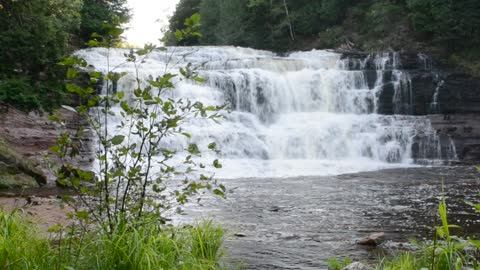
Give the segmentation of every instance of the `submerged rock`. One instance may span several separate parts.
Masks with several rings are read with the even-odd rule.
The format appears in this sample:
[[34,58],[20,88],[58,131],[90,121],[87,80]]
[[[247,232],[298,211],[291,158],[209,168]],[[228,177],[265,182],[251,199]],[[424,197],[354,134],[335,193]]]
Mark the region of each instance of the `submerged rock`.
[[385,237],[385,233],[381,232],[378,233],[374,233],[363,239],[357,241],[358,246],[359,245],[372,246],[376,246],[382,243]]

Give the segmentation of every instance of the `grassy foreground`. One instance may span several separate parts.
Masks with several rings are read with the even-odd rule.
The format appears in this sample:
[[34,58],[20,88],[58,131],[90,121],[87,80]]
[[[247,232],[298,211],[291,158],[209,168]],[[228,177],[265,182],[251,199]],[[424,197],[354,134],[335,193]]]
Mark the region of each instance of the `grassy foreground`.
[[221,247],[223,242],[224,232],[219,226],[215,226],[210,220],[199,223],[192,227],[170,228],[160,227],[152,222],[146,222],[140,226],[126,228],[119,226],[111,234],[100,231],[80,230],[72,236],[67,232],[61,237],[50,238],[41,233],[35,224],[31,223],[19,214],[7,214],[0,211],[0,269],[14,270],[19,269],[63,269],[67,270],[88,269],[123,269],[128,270],[139,269],[222,269],[220,259],[223,253]]

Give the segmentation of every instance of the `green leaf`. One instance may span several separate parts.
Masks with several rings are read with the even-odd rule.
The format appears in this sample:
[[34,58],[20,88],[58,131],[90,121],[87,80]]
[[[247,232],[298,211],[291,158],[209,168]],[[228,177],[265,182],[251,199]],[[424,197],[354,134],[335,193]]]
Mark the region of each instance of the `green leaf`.
[[175,38],[177,41],[181,41],[183,39],[183,35],[182,31],[178,30],[176,30],[174,34]]
[[123,110],[128,113],[129,111],[130,113],[131,109],[127,102],[126,101],[122,101],[121,103],[120,101],[120,105]]
[[75,214],[76,217],[80,220],[84,220],[88,219],[89,215],[89,213],[85,211],[77,211]]
[[195,144],[190,144],[188,148],[188,152],[191,154],[196,155],[200,154],[200,152],[198,146]]
[[90,72],[89,74],[91,78],[98,79],[99,79],[104,75],[100,72]]
[[119,145],[124,141],[125,137],[126,136],[120,135],[118,135],[114,137],[109,141],[114,145]]
[[86,90],[74,84],[67,84],[66,87],[67,91],[71,93],[77,94],[81,96],[85,95],[86,94]]
[[212,142],[214,143],[210,143],[208,146],[208,149],[213,150],[215,150],[217,146],[216,143]]
[[206,79],[200,77],[196,77],[193,79],[197,82],[202,83],[206,82]]
[[213,192],[214,194],[223,198],[225,198],[225,193],[219,189],[217,189],[213,190]]
[[215,161],[214,159],[213,165],[215,168],[220,169],[222,168],[222,164],[216,159]]
[[77,77],[79,73],[80,72],[76,69],[70,68],[67,71],[67,79],[73,79]]
[[92,47],[98,47],[100,46],[100,42],[99,42],[96,40],[89,40],[88,43],[89,46]]

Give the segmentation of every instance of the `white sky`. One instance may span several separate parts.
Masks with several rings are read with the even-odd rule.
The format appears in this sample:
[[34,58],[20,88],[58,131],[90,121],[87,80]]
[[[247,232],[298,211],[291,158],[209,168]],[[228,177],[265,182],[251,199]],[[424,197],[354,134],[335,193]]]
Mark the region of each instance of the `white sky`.
[[175,7],[179,0],[128,0],[129,5],[132,9],[133,17],[130,23],[129,28],[126,33],[127,40],[130,44],[142,46],[146,43],[150,43],[159,44],[158,39],[162,37],[161,29],[168,25],[168,17],[172,14],[175,9]]

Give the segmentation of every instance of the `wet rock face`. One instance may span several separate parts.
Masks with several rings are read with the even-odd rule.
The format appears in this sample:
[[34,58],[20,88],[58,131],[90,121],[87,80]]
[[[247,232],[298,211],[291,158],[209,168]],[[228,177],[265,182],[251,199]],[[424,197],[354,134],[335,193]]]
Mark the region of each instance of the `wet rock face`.
[[421,115],[436,114],[480,114],[480,79],[458,71],[454,68],[423,54],[411,53],[382,53],[376,54],[354,53],[344,53],[342,58],[347,61],[346,68],[350,70],[362,70],[368,83],[369,88],[373,89],[378,83],[379,75],[383,76],[381,86],[381,90],[378,94],[378,102],[379,107],[378,112],[382,114],[393,114],[395,105],[393,96],[395,90],[392,83],[395,81],[395,70],[408,74],[411,90],[411,101],[412,111],[402,111],[396,113],[405,114]]
[[38,169],[30,162],[24,159],[16,152],[7,145],[7,143],[0,139],[0,189],[22,187],[34,187],[46,183],[46,178],[42,172]]
[[[423,54],[411,53],[391,53],[368,54],[362,53],[343,53],[343,59],[346,63],[345,68],[352,70],[362,70],[366,81],[369,88],[376,93],[376,113],[388,115],[398,114],[424,116],[428,115],[439,136],[439,140],[442,145],[442,149],[451,149],[452,140],[459,160],[463,163],[471,164],[480,163],[480,79],[460,72],[442,62]],[[418,149],[421,149],[421,134],[417,134],[419,143],[413,144],[412,151],[414,160],[418,155]],[[435,153],[426,153],[426,156],[435,156]],[[447,156],[449,153],[441,153],[441,156]]]
[[[49,121],[47,115],[27,114],[5,104],[0,104],[0,188],[6,188],[24,186],[34,186],[48,184],[54,185],[55,181],[51,171],[49,170],[47,161],[44,157],[48,152],[51,147],[55,145],[60,132],[51,121]],[[78,125],[82,125],[82,119],[79,119],[76,114],[67,110],[61,110],[60,113],[66,122],[66,128],[72,132],[77,129]],[[90,150],[88,138],[84,138],[85,140],[84,147],[81,151],[78,161],[79,165],[88,168],[91,163],[91,158],[92,154]],[[53,156],[51,162],[56,162]],[[4,185],[1,183],[3,178]]]
[[480,114],[456,114],[452,115],[434,115],[428,116],[432,124],[440,138],[452,138],[455,144],[457,156],[462,163],[476,165],[480,164]]

